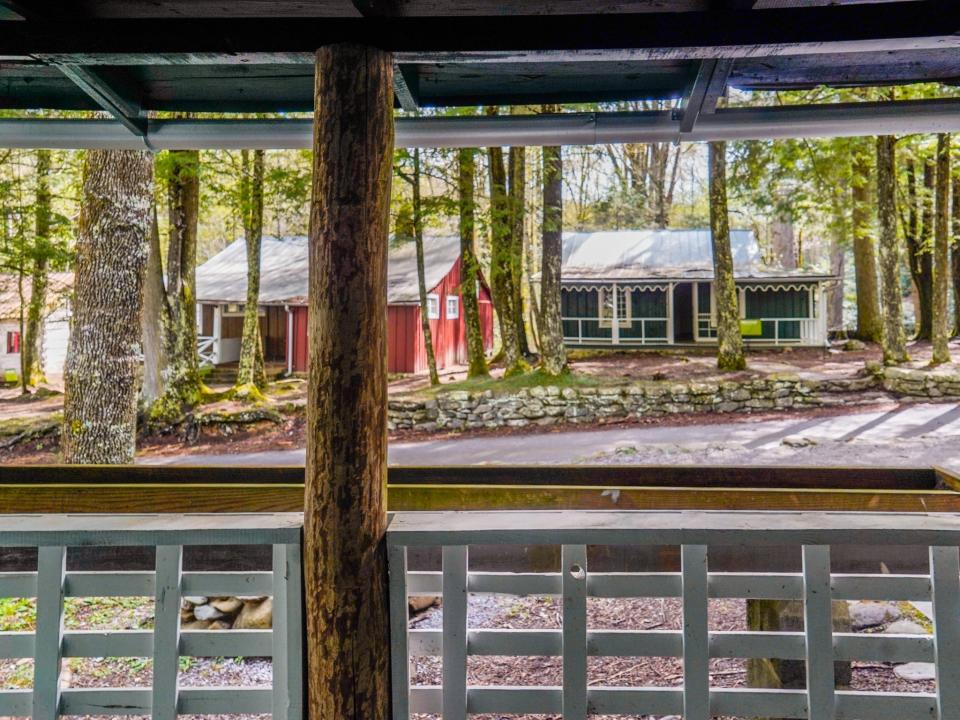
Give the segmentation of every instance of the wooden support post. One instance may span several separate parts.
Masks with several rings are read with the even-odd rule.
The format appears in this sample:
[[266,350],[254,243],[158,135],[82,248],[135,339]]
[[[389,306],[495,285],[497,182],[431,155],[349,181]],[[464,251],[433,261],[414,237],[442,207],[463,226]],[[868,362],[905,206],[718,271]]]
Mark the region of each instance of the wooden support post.
[[323,47],[317,53],[315,80],[314,163],[309,246],[309,359],[304,556],[307,644],[308,716],[315,719],[386,720],[389,709],[389,627],[385,535],[386,525],[386,271],[388,216],[393,149],[393,68],[391,54],[370,48],[340,44]]

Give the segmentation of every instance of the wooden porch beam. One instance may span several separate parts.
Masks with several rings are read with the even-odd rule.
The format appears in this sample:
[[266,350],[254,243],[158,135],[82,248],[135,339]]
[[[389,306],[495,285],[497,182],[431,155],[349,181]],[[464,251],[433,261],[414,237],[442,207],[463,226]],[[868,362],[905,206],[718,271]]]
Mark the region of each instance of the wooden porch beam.
[[104,110],[109,113],[134,135],[145,138],[147,131],[147,119],[140,117],[141,109],[138,103],[128,100],[100,76],[98,72],[82,66],[66,64],[56,64],[59,70]]
[[415,66],[398,64],[394,67],[394,91],[397,103],[403,110],[414,112],[419,108],[419,76]]
[[309,246],[309,361],[305,500],[304,565],[307,626],[308,717],[350,720],[386,720],[389,712],[389,622],[385,536],[387,521],[387,460],[386,271],[389,204],[393,154],[393,59],[389,53],[363,46],[339,44],[322,47],[317,53],[315,74],[314,165]]

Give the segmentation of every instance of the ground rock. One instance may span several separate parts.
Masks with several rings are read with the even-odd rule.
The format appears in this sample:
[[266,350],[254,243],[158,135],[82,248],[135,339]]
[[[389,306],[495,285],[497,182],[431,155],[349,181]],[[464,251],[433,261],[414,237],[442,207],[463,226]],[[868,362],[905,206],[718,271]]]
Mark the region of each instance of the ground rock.
[[272,599],[268,598],[260,602],[245,602],[243,608],[238,615],[233,625],[234,629],[268,629],[272,627]]
[[885,633],[894,634],[925,635],[929,634],[926,628],[912,620],[904,618],[891,623],[884,631]]
[[197,620],[205,620],[212,621],[223,617],[223,613],[212,605],[208,604],[194,606],[193,613]]
[[917,662],[912,662],[894,667],[894,673],[901,678],[910,681],[923,681],[934,680],[936,677],[935,665],[933,663]]
[[851,625],[854,630],[861,630],[866,628],[879,626],[901,618],[901,612],[893,605],[887,603],[867,602],[854,602],[849,604],[849,610],[851,621]]
[[221,612],[228,615],[232,615],[239,611],[242,607],[243,603],[239,598],[228,598],[212,599],[209,604]]

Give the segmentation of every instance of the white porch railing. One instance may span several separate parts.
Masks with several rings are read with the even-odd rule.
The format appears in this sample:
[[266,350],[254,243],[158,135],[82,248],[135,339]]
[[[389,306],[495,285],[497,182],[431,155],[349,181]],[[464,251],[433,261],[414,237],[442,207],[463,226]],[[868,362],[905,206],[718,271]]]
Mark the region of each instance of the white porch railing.
[[[960,719],[960,517],[953,515],[846,513],[602,512],[397,513],[388,529],[394,720],[405,720],[413,713],[442,713],[444,720],[457,720],[473,713],[562,713],[564,720],[583,720],[589,715],[682,715],[685,720],[705,720],[712,716],[890,720]],[[934,636],[834,633],[830,601],[848,599],[933,601]],[[467,624],[468,593],[561,596],[562,630],[476,630]],[[713,632],[708,629],[708,598],[796,599],[804,601],[804,632]],[[590,630],[587,620],[587,597],[678,597],[682,599],[683,631]],[[835,660],[936,663],[937,693],[897,693],[835,689]],[[806,690],[711,688],[708,662],[713,657],[795,659],[807,662]],[[468,656],[563,656],[563,687],[475,687],[467,684]],[[679,657],[684,662],[682,687],[588,687],[587,660],[590,656]],[[929,546],[929,575],[843,575],[830,573],[831,545]],[[707,553],[710,546],[800,546],[803,573],[766,574],[710,572]],[[589,573],[587,546],[637,546],[679,546],[682,565],[680,573]],[[540,546],[561,545],[561,573],[503,573],[469,571],[469,546]],[[443,595],[443,630],[408,630],[407,596],[412,594]],[[409,658],[432,655],[442,656],[442,686],[410,686]],[[414,547],[442,547],[442,572],[414,572],[407,569],[407,549]]]
[[[564,343],[570,345],[642,345],[653,344],[662,345],[670,342],[667,332],[670,320],[666,317],[633,318],[618,321],[619,327],[612,328],[610,318],[562,317],[562,322],[577,322],[577,333],[572,335],[565,334]],[[590,334],[590,330],[597,333],[601,331],[610,331],[610,336],[604,337]],[[649,323],[658,323],[664,329],[648,330]],[[632,338],[630,334],[639,328],[640,335]],[[601,322],[608,323],[601,326]]]
[[218,360],[217,341],[216,337],[206,336],[201,336],[197,338],[197,349],[200,366],[212,366],[216,365]]
[[[774,329],[773,336],[769,338],[744,336],[744,341],[749,344],[796,345],[820,345],[824,343],[826,338],[825,332],[821,329],[823,324],[820,318],[765,318],[750,318],[765,323],[773,323]],[[698,313],[699,338],[702,342],[716,340],[716,329],[709,325],[712,316],[708,313]],[[709,336],[702,334],[705,326],[711,329]],[[799,329],[799,337],[796,336]]]
[[[0,547],[37,548],[38,559],[36,572],[0,572],[0,597],[37,598],[36,632],[0,632],[0,658],[34,658],[34,682],[31,690],[0,690],[0,716],[32,716],[34,720],[54,720],[61,715],[151,715],[156,719],[173,719],[179,714],[271,713],[276,720],[299,720],[302,716],[302,665],[301,514],[199,515],[0,515]],[[260,595],[273,597],[273,630],[180,631],[180,604],[182,595]],[[102,597],[155,597],[155,626],[154,630],[102,631],[64,631],[64,597]],[[273,687],[178,687],[179,657],[272,657]],[[61,688],[61,659],[71,657],[152,657],[152,687]],[[182,565],[183,545],[268,545],[273,547],[273,570],[264,572],[183,572]],[[155,572],[67,572],[68,546],[111,547],[156,546]]]

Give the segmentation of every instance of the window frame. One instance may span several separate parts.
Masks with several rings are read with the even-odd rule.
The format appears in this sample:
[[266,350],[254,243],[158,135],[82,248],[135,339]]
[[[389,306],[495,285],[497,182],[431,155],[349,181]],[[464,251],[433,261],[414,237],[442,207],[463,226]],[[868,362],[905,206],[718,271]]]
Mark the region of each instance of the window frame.
[[445,312],[447,320],[454,319],[459,319],[460,315],[460,297],[455,294],[451,295],[446,295],[445,300]]
[[621,316],[618,309],[617,325],[621,329],[626,329],[630,327],[632,322],[632,288],[621,286],[610,286],[598,288],[599,327],[604,328],[613,328],[613,313],[607,307],[609,294],[615,289],[617,302],[623,301],[625,313]]
[[428,320],[437,320],[441,319],[441,313],[440,298],[438,294],[434,293],[429,293],[427,296],[427,316]]

